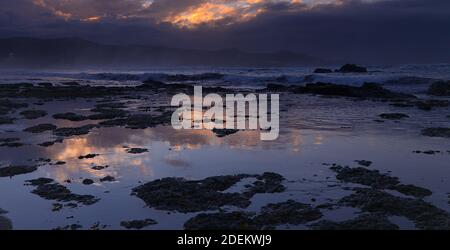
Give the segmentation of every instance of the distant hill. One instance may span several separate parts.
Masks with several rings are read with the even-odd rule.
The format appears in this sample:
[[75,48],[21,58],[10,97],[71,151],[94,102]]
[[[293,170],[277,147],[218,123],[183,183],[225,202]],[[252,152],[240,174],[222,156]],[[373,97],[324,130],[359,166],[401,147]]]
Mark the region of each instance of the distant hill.
[[213,51],[208,50],[179,49],[154,46],[136,45],[106,45],[76,38],[47,39],[25,38],[0,39],[0,67],[15,68],[61,68],[92,67],[136,67],[159,66],[305,66],[322,64],[321,61],[313,57],[286,51],[282,51],[275,53],[249,53],[234,49],[217,50]]

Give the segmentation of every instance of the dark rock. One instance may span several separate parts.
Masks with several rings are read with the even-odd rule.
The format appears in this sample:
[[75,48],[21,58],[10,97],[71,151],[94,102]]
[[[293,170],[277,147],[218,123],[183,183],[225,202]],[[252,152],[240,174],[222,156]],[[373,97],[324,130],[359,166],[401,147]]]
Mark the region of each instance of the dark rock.
[[40,82],[42,83],[38,83],[37,86],[44,87],[53,87],[53,84],[49,82]]
[[20,142],[16,141],[12,142],[4,142],[0,143],[0,147],[10,147],[15,148],[19,147],[24,146],[24,144]]
[[16,137],[12,138],[0,138],[0,143],[8,143],[15,142],[20,140],[20,138],[15,138]]
[[436,107],[440,107],[441,108],[450,106],[450,102],[446,100],[423,100],[419,101],[416,101],[414,104],[416,107],[422,110],[429,111]]
[[148,149],[142,148],[129,148],[131,149],[127,149],[127,153],[134,154],[139,154],[144,153],[149,151]]
[[81,160],[82,159],[91,159],[96,157],[100,155],[98,154],[86,154],[88,155],[80,156],[77,158]]
[[390,189],[396,185],[400,183],[397,177],[392,177],[386,174],[382,174],[377,170],[370,170],[365,168],[359,167],[354,168],[338,166],[334,166],[329,168],[337,173],[336,178],[341,181],[345,182],[356,183],[369,186],[376,188],[385,189],[389,188]]
[[396,120],[404,118],[408,118],[409,116],[405,114],[399,113],[382,113],[384,114],[380,114],[379,116],[384,119]]
[[153,225],[157,224],[158,223],[154,220],[150,219],[146,219],[144,220],[138,220],[126,221],[122,221],[120,224],[121,226],[127,229],[140,229]]
[[216,134],[217,137],[223,137],[233,134],[237,133],[240,130],[234,129],[219,129],[215,128],[211,131]]
[[60,202],[75,202],[80,203],[86,205],[91,205],[99,201],[99,199],[91,195],[84,195],[74,194],[66,187],[60,184],[56,183],[51,179],[45,178],[41,178],[33,180],[28,180],[26,184],[37,187],[31,192],[45,199],[50,200],[54,200]]
[[72,225],[68,225],[61,227],[54,228],[53,230],[59,231],[64,230],[70,230],[74,231],[80,229],[81,229],[84,227],[78,224],[70,224]]
[[319,209],[314,208],[310,205],[297,202],[293,200],[287,200],[289,201],[273,204],[269,204],[261,209],[261,214],[254,218],[256,222],[261,225],[277,225],[288,224],[297,225],[302,224],[320,219],[323,216]]
[[[28,104],[24,103],[19,103],[13,102],[8,99],[0,99],[0,115],[5,115],[17,109],[28,107]],[[6,86],[4,85],[6,84],[2,84],[1,86],[0,84],[0,96],[7,91],[3,91]]]
[[202,213],[190,219],[183,225],[186,230],[250,230],[273,229],[278,225],[287,224],[297,225],[307,223],[321,218],[322,214],[318,209],[314,208],[309,205],[293,201],[292,199],[285,202],[274,204],[269,204],[261,209],[261,213],[257,216],[253,213],[243,212],[237,211],[228,213],[223,212],[208,214]]
[[0,147],[20,147],[24,145],[24,144],[18,141],[21,139],[17,138],[1,138],[0,141]]
[[37,145],[44,147],[48,147],[54,145],[56,143],[62,143],[63,141],[63,139],[59,138],[61,139],[57,139],[53,141],[44,142]]
[[81,182],[85,185],[90,185],[94,184],[94,181],[91,179],[85,179]]
[[355,65],[356,64],[345,64],[338,70],[336,71],[343,73],[367,73],[367,68]]
[[157,90],[155,89],[165,88],[167,84],[163,82],[151,79],[146,79],[148,80],[143,81],[143,84],[138,86],[137,87],[137,88],[144,89],[152,89]]
[[429,196],[433,193],[431,191],[425,188],[413,185],[407,184],[409,185],[403,184],[397,184],[393,189],[403,194],[411,196],[420,197],[418,198]]
[[55,130],[54,130],[53,134],[57,136],[66,137],[74,136],[79,135],[85,135],[89,133],[91,129],[92,129],[98,126],[96,125],[88,124],[90,125],[85,125],[80,127],[66,128],[59,128]]
[[54,119],[58,119],[74,121],[83,121],[89,119],[85,116],[81,115],[70,112],[66,113],[59,113],[52,116]]
[[372,163],[371,161],[363,160],[358,160],[354,161],[356,162],[360,165],[362,166],[369,167]]
[[100,179],[101,182],[112,182],[116,180],[115,177],[111,176],[107,176],[105,177]]
[[251,184],[247,191],[243,193],[246,194],[250,197],[257,193],[280,193],[285,191],[285,186],[282,185],[283,180],[284,182],[284,177],[278,174],[269,172],[266,172],[261,175],[257,176],[256,175],[257,180]]
[[54,131],[58,127],[52,124],[40,124],[35,126],[34,126],[24,129],[23,131],[31,133],[42,133],[48,131]]
[[9,124],[13,124],[15,119],[9,117],[3,116],[1,116],[0,119],[0,125]]
[[90,111],[94,112],[98,114],[94,114],[87,116],[88,119],[93,120],[103,120],[120,118],[125,116],[129,113],[121,109],[113,108],[98,108],[98,107]]
[[411,195],[417,197],[423,197],[431,195],[432,193],[430,190],[412,185],[407,185],[401,184],[398,178],[390,176],[389,175],[380,173],[378,170],[371,170],[364,168],[360,167],[354,168],[338,166],[334,166],[330,168],[337,173],[336,178],[341,181],[346,182],[355,183],[364,185],[369,186],[376,189],[388,189],[397,191],[406,195]]
[[102,170],[109,167],[108,165],[104,166],[94,166],[90,169],[97,170]]
[[396,107],[405,108],[410,107],[414,107],[414,104],[409,103],[405,102],[394,102],[396,103],[392,103],[389,105]]
[[63,82],[60,84],[67,86],[79,86],[81,85],[77,82],[73,81],[68,81],[70,82]]
[[311,225],[310,224],[310,228],[317,230],[398,230],[399,228],[398,226],[389,221],[386,215],[377,213],[371,213],[365,214],[360,215],[356,218],[341,222],[335,222],[326,220],[320,221]]
[[439,96],[450,96],[450,81],[440,81],[431,84],[428,90],[428,94],[430,95]]
[[148,115],[146,114],[141,114],[131,115],[124,118],[103,121],[98,124],[105,127],[122,126],[132,129],[144,129],[157,126],[158,125],[170,124],[171,120],[171,111],[159,116]]
[[281,91],[283,92],[291,90],[291,87],[286,85],[270,83],[271,84],[267,84],[265,91],[272,92],[276,92]]
[[318,68],[314,70],[314,73],[332,73],[333,71],[331,69],[323,68]]
[[38,186],[48,184],[53,182],[55,180],[48,178],[37,178],[39,179],[28,180],[27,183],[32,186]]
[[9,167],[4,167],[0,168],[0,177],[10,177],[18,175],[27,174],[33,172],[37,170],[37,166],[7,166]]
[[428,128],[424,129],[421,131],[422,135],[430,137],[443,137],[450,138],[450,128],[437,127],[435,128]]
[[[284,186],[280,185],[283,179],[280,175],[267,173],[260,176],[256,175],[234,175],[210,177],[199,181],[191,181],[180,178],[167,178],[156,180],[134,188],[132,194],[145,201],[148,206],[153,207],[157,209],[184,212],[194,212],[217,209],[226,205],[230,205],[244,208],[250,204],[250,198],[257,193],[263,193],[280,192],[284,191]],[[260,179],[243,193],[231,193],[223,192],[243,179],[253,177]]]
[[48,113],[46,111],[42,110],[26,110],[19,113],[25,118],[28,119],[35,119],[46,116]]
[[429,150],[424,151],[416,150],[417,151],[413,151],[413,153],[420,154],[434,155],[435,154],[441,153],[441,151]]
[[427,230],[450,230],[450,214],[444,210],[436,207],[420,199],[404,198],[395,196],[379,190],[360,188],[355,193],[341,199],[339,203],[360,209],[365,212],[378,213],[384,214],[388,216],[402,216],[407,218],[414,222],[417,228]]

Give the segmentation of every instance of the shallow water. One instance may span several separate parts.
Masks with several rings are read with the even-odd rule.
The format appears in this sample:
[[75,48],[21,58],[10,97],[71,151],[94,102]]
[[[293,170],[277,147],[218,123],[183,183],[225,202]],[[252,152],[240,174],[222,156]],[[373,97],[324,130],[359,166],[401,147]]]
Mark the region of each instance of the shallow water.
[[[27,145],[17,148],[0,147],[0,165],[29,164],[39,158],[47,158],[55,161],[65,161],[66,165],[56,166],[45,163],[35,172],[10,178],[0,178],[0,207],[8,211],[7,217],[11,219],[15,229],[49,229],[76,223],[88,229],[98,223],[109,229],[120,229],[120,221],[150,218],[160,222],[146,229],[181,229],[185,221],[197,213],[186,214],[156,210],[145,206],[145,202],[130,194],[132,188],[146,182],[165,177],[182,177],[195,180],[211,176],[246,173],[257,174],[269,171],[278,173],[286,177],[287,192],[277,194],[257,194],[252,199],[252,204],[246,210],[257,211],[265,204],[290,199],[316,205],[336,200],[350,193],[342,188],[350,185],[337,182],[334,174],[325,163],[357,166],[356,160],[369,160],[374,162],[370,168],[390,173],[406,184],[412,184],[430,189],[434,194],[425,200],[450,212],[447,194],[450,190],[450,139],[420,136],[420,129],[427,127],[450,126],[450,108],[440,108],[433,111],[421,111],[414,108],[396,108],[385,103],[313,96],[284,94],[280,98],[281,109],[280,136],[276,141],[260,141],[258,131],[243,131],[221,138],[206,130],[189,130],[177,131],[167,126],[137,130],[116,127],[93,129],[88,135],[66,138],[63,143],[46,148],[36,145],[54,137],[50,132],[35,135],[23,132],[23,128],[42,123],[51,123],[61,127],[79,126],[93,122],[70,122],[51,118],[52,114],[70,111],[85,115],[96,102],[79,100],[50,101],[45,104],[28,107],[48,110],[48,116],[34,120],[17,119],[14,125],[0,125],[1,138],[18,137]],[[31,193],[33,187],[24,185],[25,181],[40,177],[51,178],[64,185],[76,194],[91,194],[101,199],[97,204],[75,208],[64,208],[56,213],[52,211],[52,202]],[[346,208],[324,212],[325,218],[340,221],[353,217],[357,209]],[[403,112],[411,117],[398,121],[375,122],[379,114],[386,112]],[[405,229],[413,228],[410,221],[402,217],[391,219]],[[125,151],[129,147],[147,148],[150,152],[139,154],[130,154]],[[432,155],[414,154],[413,150],[441,150],[441,154]],[[81,160],[77,157],[91,153],[100,154],[94,158]],[[108,175],[116,178],[115,182],[100,182],[99,179]],[[150,102],[164,104],[167,99],[153,96]],[[84,178],[92,178],[96,184],[86,186],[81,183]],[[110,166],[102,170],[93,170],[92,166]],[[280,228],[304,228],[305,226],[283,226]],[[234,189],[240,189],[244,183],[239,183]],[[26,100],[31,104],[36,100]],[[231,211],[237,208],[227,207]]]

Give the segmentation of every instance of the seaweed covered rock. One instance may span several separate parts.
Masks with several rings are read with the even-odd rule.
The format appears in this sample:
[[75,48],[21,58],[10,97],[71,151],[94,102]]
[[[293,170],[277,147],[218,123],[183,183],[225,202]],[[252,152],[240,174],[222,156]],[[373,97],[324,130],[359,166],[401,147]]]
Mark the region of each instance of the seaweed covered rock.
[[7,116],[0,116],[0,125],[9,124],[13,124],[15,119]]
[[127,116],[127,117],[109,120],[103,121],[99,123],[102,126],[106,127],[123,126],[127,128],[136,129],[144,129],[154,127],[158,125],[170,124],[171,117],[171,113],[168,112],[161,115],[153,116],[155,115],[140,114],[136,114]]
[[[184,212],[193,212],[211,210],[217,209],[223,206],[228,205],[244,208],[250,205],[250,198],[257,193],[267,193],[280,192],[284,191],[284,187],[281,183],[284,178],[276,174],[272,174],[266,173],[266,175],[247,175],[245,174],[209,177],[205,179],[194,181],[181,178],[165,178],[153,181],[134,188],[132,194],[143,200],[149,206],[157,209]],[[242,193],[234,192],[223,192],[242,180],[251,177],[259,179]]]
[[421,131],[422,135],[430,137],[443,137],[450,138],[450,128],[438,127],[434,128],[426,128]]
[[367,68],[363,67],[353,64],[345,64],[338,70],[337,71],[337,72],[344,73],[368,73]]
[[42,133],[48,131],[53,131],[58,128],[56,127],[58,126],[51,124],[41,124],[27,128],[23,130],[24,132],[35,133]]
[[258,224],[266,226],[270,225],[271,226],[286,224],[298,225],[317,220],[323,216],[319,209],[315,208],[308,204],[300,203],[293,200],[287,200],[289,201],[278,203],[265,205],[261,210],[261,214],[256,217],[255,220]]
[[369,167],[371,164],[372,166],[372,161],[364,160],[355,160],[355,162],[362,166]]
[[95,154],[91,153],[89,154],[80,156],[77,158],[81,160],[84,159],[91,159],[96,157],[100,155],[99,154]]
[[345,205],[361,209],[362,211],[374,213],[380,213],[389,216],[403,216],[414,222],[417,228],[428,230],[450,230],[450,214],[444,210],[436,207],[431,204],[419,199],[397,197],[393,195],[376,189],[364,188],[357,188],[355,193],[345,197],[340,200],[339,203]]
[[143,148],[130,148],[126,150],[128,152],[126,153],[133,154],[140,154],[148,152],[150,150]]
[[324,68],[316,68],[313,73],[321,74],[322,73],[331,73],[334,72],[330,69]]
[[149,226],[157,224],[157,223],[155,220],[151,219],[145,219],[143,220],[138,220],[126,221],[122,221],[120,224],[121,226],[127,229],[141,229]]
[[20,116],[21,115],[26,119],[35,119],[46,116],[48,113],[46,111],[42,110],[27,110],[20,112]]
[[55,119],[67,120],[72,121],[83,121],[89,119],[85,116],[81,115],[70,112],[66,112],[68,113],[62,113],[54,114],[52,117]]
[[440,81],[431,84],[428,90],[428,94],[430,95],[439,96],[450,96],[450,81]]
[[12,166],[4,167],[0,168],[0,177],[10,177],[18,175],[27,174],[33,172],[37,170],[37,166],[32,165],[30,166]]
[[211,131],[216,134],[217,137],[223,137],[233,134],[237,133],[240,130],[234,129],[219,129],[215,128]]
[[21,141],[20,143],[20,138],[16,138],[12,137],[13,138],[1,138],[0,141],[0,147],[20,147],[24,145]]
[[52,179],[46,178],[37,178],[39,179],[28,180],[26,185],[37,187],[31,192],[45,199],[50,200],[54,200],[60,202],[75,202],[80,203],[86,205],[91,205],[99,201],[99,199],[91,195],[81,195],[72,193],[68,188],[56,182]]
[[408,118],[409,116],[405,114],[401,113],[382,113],[384,114],[380,114],[379,116],[384,119],[395,120],[403,119],[404,118]]
[[111,176],[107,175],[109,176],[106,176],[100,179],[100,182],[114,182],[116,180],[115,177]]
[[431,191],[425,188],[412,185],[401,184],[398,178],[385,174],[380,173],[378,170],[371,170],[361,167],[352,168],[348,167],[336,166],[329,168],[337,173],[336,178],[341,181],[349,183],[355,183],[364,185],[369,186],[376,189],[388,189],[397,191],[406,195],[409,195],[417,197],[423,197],[431,195],[432,193]]
[[53,131],[53,134],[57,136],[66,137],[74,136],[79,135],[85,135],[89,133],[91,129],[98,127],[97,125],[88,124],[80,127],[79,127],[59,128]]
[[[28,104],[24,103],[20,103],[14,102],[8,99],[0,99],[0,115],[5,115],[17,109],[28,107]],[[4,88],[8,88],[8,85],[3,84],[1,85],[0,86],[0,96],[2,96],[2,94],[6,94],[6,92],[3,92],[2,89]]]
[[184,228],[188,230],[250,230],[273,229],[277,226],[286,224],[297,225],[303,224],[320,219],[322,217],[322,213],[318,209],[306,204],[301,203],[291,200],[273,204],[269,204],[262,208],[259,214],[241,211],[210,213],[209,214],[203,213],[196,216],[190,219],[184,224]]

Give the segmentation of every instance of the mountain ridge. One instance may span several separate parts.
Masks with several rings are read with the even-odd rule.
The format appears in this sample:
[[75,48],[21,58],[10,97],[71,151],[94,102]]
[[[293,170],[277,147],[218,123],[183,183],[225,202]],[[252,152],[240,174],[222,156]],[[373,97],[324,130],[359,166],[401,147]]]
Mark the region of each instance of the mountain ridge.
[[111,45],[94,42],[74,37],[70,38],[61,38],[47,39],[26,37],[0,38],[0,66],[10,68],[18,67],[27,68],[69,68],[90,66],[95,67],[127,67],[138,66],[142,67],[149,66],[310,66],[323,64],[322,60],[310,56],[289,51],[280,51],[272,53],[263,53],[245,52],[235,48],[216,50],[209,50],[170,48],[161,46],[132,44],[128,45]]

